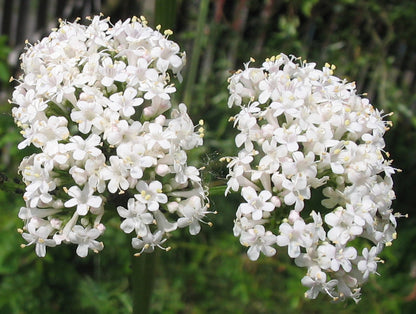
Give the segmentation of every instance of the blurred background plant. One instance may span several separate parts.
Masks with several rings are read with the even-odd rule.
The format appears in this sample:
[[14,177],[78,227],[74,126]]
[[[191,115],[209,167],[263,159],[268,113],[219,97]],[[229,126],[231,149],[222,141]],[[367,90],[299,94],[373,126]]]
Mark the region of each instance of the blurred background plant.
[[154,0],[150,1],[128,0],[21,0],[17,1],[0,1],[0,116],[1,180],[8,188],[0,192],[0,313],[129,313],[133,307],[129,289],[130,261],[129,240],[119,229],[118,220],[109,226],[104,236],[105,248],[100,254],[81,259],[75,255],[73,247],[58,247],[48,251],[47,258],[39,259],[31,249],[20,249],[21,238],[16,229],[22,226],[16,214],[23,201],[14,181],[18,179],[17,166],[27,151],[17,151],[17,143],[22,140],[10,114],[11,105],[7,101],[13,87],[7,83],[10,75],[19,76],[19,57],[26,39],[33,42],[48,34],[59,18],[70,20],[100,13],[110,16],[113,22],[136,15],[145,15],[153,27],[159,24],[174,31],[173,37],[189,55],[184,84],[179,84],[176,102],[185,100],[194,122],[204,118],[206,127],[205,148],[194,155],[206,168],[203,175],[213,184],[223,185],[226,173],[225,164],[219,162],[219,157],[235,154],[233,134],[228,118],[231,114],[227,106],[227,78],[253,56],[260,65],[264,58],[281,52],[300,56],[322,67],[326,61],[337,66],[336,75],[356,81],[358,92],[366,94],[374,106],[387,112],[395,112],[393,128],[386,134],[387,150],[394,159],[394,166],[404,171],[394,176],[397,199],[393,207],[398,211],[409,214],[409,218],[399,220],[398,239],[384,253],[385,264],[379,266],[380,276],[373,276],[363,290],[363,297],[359,304],[349,303],[333,304],[323,297],[313,301],[304,300],[303,294],[306,289],[299,283],[303,274],[283,253],[271,258],[262,258],[257,262],[251,262],[232,233],[233,219],[240,199],[236,196],[225,199],[221,194],[211,196],[212,206],[219,214],[212,218],[214,227],[205,226],[200,234],[192,239],[186,232],[174,234],[172,251],[159,254],[152,306],[152,313],[411,313],[416,306],[416,217],[416,200],[413,195],[416,184],[416,81],[416,3],[411,0],[395,2],[384,0],[265,0],[261,1],[245,0]]

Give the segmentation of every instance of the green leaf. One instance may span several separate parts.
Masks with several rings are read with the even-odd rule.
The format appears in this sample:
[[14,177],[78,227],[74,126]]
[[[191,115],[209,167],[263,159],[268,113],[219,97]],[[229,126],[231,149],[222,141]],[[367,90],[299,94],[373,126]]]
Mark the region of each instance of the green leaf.
[[0,80],[5,83],[9,81],[10,77],[10,73],[8,68],[6,64],[2,62],[0,62]]

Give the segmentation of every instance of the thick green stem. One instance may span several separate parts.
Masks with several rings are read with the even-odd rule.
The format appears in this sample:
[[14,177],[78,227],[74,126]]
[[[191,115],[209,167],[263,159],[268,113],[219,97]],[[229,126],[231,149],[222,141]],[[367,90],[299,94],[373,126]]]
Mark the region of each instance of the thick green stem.
[[146,254],[146,253],[138,257],[134,256],[132,258],[132,268],[131,281],[133,304],[133,314],[145,314],[150,313],[151,303],[151,299],[154,283],[154,279],[156,264],[157,257],[156,256],[156,252],[152,252],[154,253]]
[[163,30],[169,29],[174,30],[176,22],[176,0],[156,0],[155,5],[155,25],[161,25]]
[[185,104],[190,105],[192,99],[196,77],[197,71],[199,67],[199,61],[201,53],[202,46],[204,33],[204,28],[206,24],[206,20],[208,12],[209,6],[209,0],[201,0],[198,18],[197,28],[194,42],[192,52],[191,60],[189,70],[186,77],[186,85],[184,99]]

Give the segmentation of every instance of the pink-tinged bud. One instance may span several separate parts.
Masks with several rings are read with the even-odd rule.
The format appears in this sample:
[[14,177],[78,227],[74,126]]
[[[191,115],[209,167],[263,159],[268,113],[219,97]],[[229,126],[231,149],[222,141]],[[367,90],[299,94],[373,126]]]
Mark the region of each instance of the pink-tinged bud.
[[177,211],[179,207],[179,204],[176,202],[169,202],[167,205],[167,207],[168,211],[172,213]]
[[104,224],[100,223],[96,226],[96,229],[100,231],[102,233],[106,230],[106,226],[105,228]]
[[158,164],[156,168],[156,172],[158,175],[163,177],[171,172],[169,166],[165,164]]
[[164,115],[159,115],[159,116],[155,118],[155,123],[157,123],[163,126],[165,124],[166,118]]
[[298,212],[294,210],[293,210],[289,213],[288,220],[292,225],[296,220],[297,220],[301,217],[300,216],[299,212]]
[[272,202],[275,207],[279,207],[281,206],[281,202],[279,198],[276,196],[272,196],[274,197],[271,197],[270,201]]

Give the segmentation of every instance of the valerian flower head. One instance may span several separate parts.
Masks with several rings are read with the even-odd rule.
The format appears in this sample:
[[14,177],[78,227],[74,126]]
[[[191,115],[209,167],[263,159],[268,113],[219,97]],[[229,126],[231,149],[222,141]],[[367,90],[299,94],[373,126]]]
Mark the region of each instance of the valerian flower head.
[[297,58],[282,54],[268,59],[258,68],[250,67],[250,62],[230,77],[228,107],[236,107],[239,111],[231,120],[238,132],[234,142],[239,150],[238,156],[227,158],[229,171],[226,194],[232,191],[239,191],[244,200],[238,207],[235,220],[234,233],[243,245],[248,247],[248,258],[257,260],[261,252],[267,256],[273,255],[277,252],[274,247],[287,247],[288,254],[299,267],[307,267],[307,272],[301,283],[310,289],[304,294],[309,298],[316,298],[319,293],[326,293],[335,300],[349,298],[358,301],[360,288],[372,273],[376,273],[379,252],[395,238],[396,216],[390,207],[394,197],[392,175],[395,171],[391,166],[386,152],[383,136],[391,124],[383,120],[386,115],[372,106],[368,100],[356,94],[355,85],[333,75],[334,66],[326,64],[322,70],[315,69],[315,64],[304,62]]
[[152,252],[155,247],[166,248],[161,245],[167,240],[167,234],[178,228],[188,227],[192,235],[199,233],[201,220],[210,212],[206,193],[198,168],[188,165],[187,152],[202,144],[203,140],[199,127],[192,123],[184,103],[173,107],[171,98],[176,89],[171,79],[176,77],[181,81],[181,70],[185,63],[185,55],[177,44],[160,32],[149,27],[145,18],[134,18],[112,24],[109,19],[97,16],[88,19],[90,25],[60,21],[60,26],[36,44],[27,46],[21,57],[23,74],[17,79],[12,101],[15,105],[12,111],[16,124],[21,128],[24,139],[19,145],[20,150],[32,144],[37,150],[33,155],[24,158],[19,169],[26,187],[24,195],[25,205],[18,214],[25,224],[21,232],[28,245],[34,244],[37,255],[45,256],[46,248],[66,243],[77,244],[76,253],[83,258],[90,250],[98,253],[105,246],[98,239],[105,230],[106,217],[115,216],[106,212],[112,211],[121,217],[120,230],[133,235],[132,245],[140,252]]

